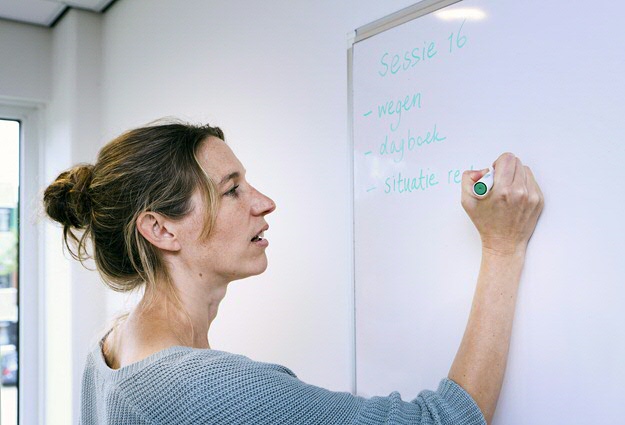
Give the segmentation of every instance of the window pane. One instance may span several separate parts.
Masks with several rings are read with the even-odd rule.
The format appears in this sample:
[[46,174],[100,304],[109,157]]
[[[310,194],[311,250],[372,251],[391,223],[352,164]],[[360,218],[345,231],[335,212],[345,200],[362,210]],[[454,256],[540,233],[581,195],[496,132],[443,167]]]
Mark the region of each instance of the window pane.
[[0,378],[1,392],[0,396],[1,404],[0,408],[1,414],[0,421],[1,425],[14,425],[18,423],[18,278],[18,219],[19,167],[19,121],[0,120]]

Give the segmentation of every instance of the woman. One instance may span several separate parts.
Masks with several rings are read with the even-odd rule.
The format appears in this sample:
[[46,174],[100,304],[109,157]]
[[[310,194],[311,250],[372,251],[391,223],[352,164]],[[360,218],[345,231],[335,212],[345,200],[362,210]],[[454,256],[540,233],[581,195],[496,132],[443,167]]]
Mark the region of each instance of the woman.
[[211,349],[207,334],[230,281],[262,273],[267,267],[265,231],[269,228],[264,217],[274,211],[275,203],[246,182],[245,169],[227,145],[221,129],[174,122],[150,125],[127,132],[101,149],[96,165],[80,165],[62,173],[45,191],[44,200],[48,215],[63,225],[65,242],[77,260],[86,260],[88,241],[92,241],[93,256],[99,271],[111,289],[127,292],[144,286],[144,296],[134,310],[116,323],[89,355],[83,377],[81,416],[82,424],[483,424],[492,418],[503,378],[518,284],[528,242],[542,208],[542,195],[530,170],[511,154],[503,154],[496,162],[496,186],[483,200],[472,195],[471,187],[486,171],[464,172],[462,203],[480,233],[483,246],[483,260],[467,330],[449,374],[435,391],[423,391],[411,402],[403,402],[398,394],[368,399],[315,387],[299,381],[290,370],[277,365],[255,362],[245,357]]

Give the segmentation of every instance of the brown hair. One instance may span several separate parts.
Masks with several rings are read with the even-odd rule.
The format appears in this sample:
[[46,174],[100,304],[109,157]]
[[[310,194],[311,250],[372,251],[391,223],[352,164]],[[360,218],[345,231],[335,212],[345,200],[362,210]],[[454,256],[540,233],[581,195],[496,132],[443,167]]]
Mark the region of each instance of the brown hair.
[[[146,289],[154,289],[157,278],[167,283],[166,291],[177,300],[166,269],[157,249],[140,234],[136,225],[137,218],[144,211],[156,212],[172,219],[181,218],[190,212],[192,194],[199,188],[207,208],[203,237],[208,237],[215,220],[219,199],[215,185],[201,167],[197,158],[197,150],[210,135],[224,140],[223,132],[218,127],[202,126],[170,121],[156,123],[126,132],[103,147],[94,165],[80,164],[60,174],[44,193],[44,203],[47,215],[63,225],[63,239],[72,257],[82,262],[92,257],[100,274],[109,287],[118,292],[132,291],[145,283]],[[87,242],[92,241],[92,256],[89,252]]]

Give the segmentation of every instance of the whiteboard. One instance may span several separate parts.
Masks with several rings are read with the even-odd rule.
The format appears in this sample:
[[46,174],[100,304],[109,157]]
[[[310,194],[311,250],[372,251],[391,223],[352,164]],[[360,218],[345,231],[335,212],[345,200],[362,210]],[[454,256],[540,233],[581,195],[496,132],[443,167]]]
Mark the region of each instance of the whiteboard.
[[[396,390],[408,401],[425,388],[435,389],[440,379],[447,375],[466,325],[480,262],[480,238],[460,205],[460,180],[463,169],[488,167],[502,152],[512,151],[531,167],[545,195],[545,209],[530,244],[520,288],[507,372],[494,423],[507,425],[600,424],[625,423],[621,411],[625,396],[625,29],[625,6],[621,2],[598,0],[593,2],[464,0],[459,3],[427,1],[357,30],[350,52],[350,108],[353,144],[356,391],[363,396],[384,395]],[[446,7],[396,26],[398,19],[413,16],[425,7]]]

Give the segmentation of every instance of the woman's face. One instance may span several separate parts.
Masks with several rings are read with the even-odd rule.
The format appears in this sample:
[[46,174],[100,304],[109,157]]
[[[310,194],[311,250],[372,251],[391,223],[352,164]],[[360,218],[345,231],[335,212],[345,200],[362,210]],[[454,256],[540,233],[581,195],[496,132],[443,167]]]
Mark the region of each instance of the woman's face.
[[202,230],[204,213],[203,201],[199,192],[195,193],[193,199],[194,207],[188,218],[192,225],[185,228],[187,242],[182,248],[188,266],[197,273],[215,274],[230,281],[262,273],[267,268],[267,259],[265,251],[269,241],[263,236],[268,227],[264,217],[275,209],[274,202],[251,186],[245,178],[245,169],[229,147],[217,137],[209,137],[207,141],[203,142],[198,152],[198,159],[201,166],[217,185],[219,195],[221,199],[215,224],[207,240],[203,241],[199,239]]

